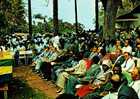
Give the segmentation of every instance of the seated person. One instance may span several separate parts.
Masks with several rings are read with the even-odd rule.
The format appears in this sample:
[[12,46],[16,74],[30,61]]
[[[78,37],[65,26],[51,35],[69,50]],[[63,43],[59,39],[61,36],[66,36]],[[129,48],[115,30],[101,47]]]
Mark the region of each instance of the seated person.
[[115,46],[114,44],[110,51],[110,53],[116,52],[116,50],[121,50],[122,49],[120,40],[116,40],[115,42]]
[[[113,99],[119,99],[117,98],[118,96],[118,90],[121,84],[125,84],[123,85],[128,86],[128,82],[130,82],[128,78],[129,78],[131,77],[126,77],[125,73],[124,75],[122,72],[121,68],[117,63],[113,68],[113,74],[111,78],[111,81],[112,87],[109,91],[108,89],[108,92],[105,93],[110,93],[106,95],[104,94],[105,95],[101,94],[104,96],[102,99],[110,99],[111,96],[112,98]],[[131,75],[126,75],[128,76],[129,76]],[[126,99],[125,97],[124,99]]]
[[[85,97],[85,95],[87,98],[88,99],[95,99],[98,97],[94,97],[95,98],[91,97],[91,96],[96,94],[96,96],[98,95],[97,94],[99,95],[99,91],[100,92],[102,92],[106,85],[107,87],[109,83],[107,85],[107,81],[108,82],[110,77],[112,74],[112,70],[109,68],[112,67],[108,64],[111,64],[109,62],[105,60],[105,62],[104,60],[101,66],[100,65],[101,70],[93,80],[92,82],[87,85],[85,85],[81,87],[77,90],[76,95],[78,95],[80,97]],[[86,96],[86,95],[90,94],[90,93],[93,95]],[[94,94],[95,90],[98,92],[98,93],[95,93]]]
[[122,67],[122,71],[129,72],[131,73],[135,67],[135,63],[133,57],[132,59],[131,52],[128,50],[124,50],[123,53],[125,60],[121,66]]
[[110,97],[113,99],[139,99],[137,94],[135,90],[131,87],[129,87],[126,83],[125,84],[121,78],[121,76],[117,74],[113,75],[111,79],[112,81],[113,86],[116,90],[116,93],[110,93],[101,99],[110,99]]
[[75,87],[78,83],[79,84],[81,85],[85,83],[85,84],[88,83],[95,78],[96,78],[96,77],[99,73],[101,70],[99,63],[98,65],[99,59],[99,57],[98,56],[94,56],[92,60],[93,60],[93,65],[87,70],[83,76],[79,77],[73,76],[74,75],[69,76],[69,78],[66,83],[65,86],[65,93],[72,94],[74,94],[76,90]]
[[92,64],[91,60],[92,62],[92,60],[85,58],[87,59],[84,58],[80,60],[79,63],[71,68],[65,69],[63,73],[62,71],[58,76],[57,82],[56,83],[60,90],[60,92],[58,89],[58,92],[63,93],[64,91],[64,87],[67,80],[68,78],[69,80],[70,75],[81,76],[85,74],[86,70],[88,70]]
[[138,45],[135,47],[137,47],[135,51],[134,57],[140,58],[140,44],[136,44]]

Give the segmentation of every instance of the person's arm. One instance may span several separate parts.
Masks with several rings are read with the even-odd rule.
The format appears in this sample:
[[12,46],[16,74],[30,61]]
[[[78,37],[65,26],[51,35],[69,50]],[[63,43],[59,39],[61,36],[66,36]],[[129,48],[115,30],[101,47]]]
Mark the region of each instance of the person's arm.
[[74,66],[70,68],[65,69],[65,71],[73,71],[80,66],[80,60],[79,63]]

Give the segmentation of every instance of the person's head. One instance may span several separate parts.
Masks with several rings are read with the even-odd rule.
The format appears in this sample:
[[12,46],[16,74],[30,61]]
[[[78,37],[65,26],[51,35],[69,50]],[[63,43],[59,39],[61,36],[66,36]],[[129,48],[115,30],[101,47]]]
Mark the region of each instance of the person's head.
[[127,46],[129,45],[129,39],[126,39],[124,45]]
[[98,47],[94,46],[95,47],[91,48],[91,51],[95,53],[96,51],[97,53]]
[[102,64],[102,69],[103,67],[104,72],[108,70],[109,68],[110,67],[105,64]]
[[137,49],[140,50],[140,44],[137,44]]
[[120,40],[116,40],[116,46],[120,46],[121,44]]
[[118,56],[122,54],[122,53],[121,49],[116,49],[115,54]]
[[101,59],[97,56],[94,56],[92,59],[92,61],[95,63],[93,64],[98,64],[100,60]]
[[127,60],[130,56],[130,53],[128,52],[124,52],[123,54],[125,59]]
[[120,75],[116,74],[113,74],[111,78],[111,82],[113,86],[112,88],[115,90],[119,90],[118,89],[123,82],[123,80]]
[[120,66],[116,64],[113,68],[113,70],[112,68],[113,74],[121,74],[122,72],[121,66]]
[[102,48],[101,49],[99,48],[100,49],[98,53],[99,53],[103,56],[107,55],[106,54],[106,50]]
[[135,68],[131,73],[131,75],[134,81],[135,80],[140,79],[139,71],[137,67],[135,67]]
[[136,40],[137,45],[139,42],[140,44],[140,38],[139,36]]
[[111,78],[112,81],[118,83],[116,82],[120,82],[120,80],[121,80],[119,75],[117,74],[113,74]]
[[46,51],[49,51],[49,47],[44,47],[45,52]]
[[102,65],[103,70],[106,71],[111,67],[112,63],[109,59],[105,59],[107,60],[103,60]]

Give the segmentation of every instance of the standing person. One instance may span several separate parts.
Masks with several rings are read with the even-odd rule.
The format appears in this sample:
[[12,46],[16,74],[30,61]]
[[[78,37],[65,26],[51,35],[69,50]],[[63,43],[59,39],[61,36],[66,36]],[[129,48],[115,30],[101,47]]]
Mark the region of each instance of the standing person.
[[13,65],[18,66],[19,64],[19,50],[16,49],[16,46],[13,47],[15,47],[14,50],[14,58],[15,64]]

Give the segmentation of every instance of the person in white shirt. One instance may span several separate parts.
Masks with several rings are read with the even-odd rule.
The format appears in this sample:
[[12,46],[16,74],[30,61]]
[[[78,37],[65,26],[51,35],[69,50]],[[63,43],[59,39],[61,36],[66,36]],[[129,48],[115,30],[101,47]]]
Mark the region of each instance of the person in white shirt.
[[60,48],[60,40],[59,42],[60,38],[58,35],[54,37],[52,37],[51,42],[52,42],[54,47],[59,51],[60,50],[59,46]]
[[132,48],[129,44],[129,40],[127,39],[126,39],[124,45],[125,45],[122,49],[123,54],[125,50],[126,51],[128,51],[131,55],[132,53]]
[[131,72],[130,73],[134,70],[135,66],[135,64],[134,60],[131,55],[131,50],[128,50],[126,49],[122,51],[125,53],[123,53],[125,60],[123,63],[122,65],[121,63],[122,70],[127,72]]

